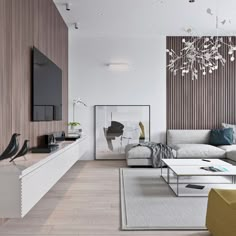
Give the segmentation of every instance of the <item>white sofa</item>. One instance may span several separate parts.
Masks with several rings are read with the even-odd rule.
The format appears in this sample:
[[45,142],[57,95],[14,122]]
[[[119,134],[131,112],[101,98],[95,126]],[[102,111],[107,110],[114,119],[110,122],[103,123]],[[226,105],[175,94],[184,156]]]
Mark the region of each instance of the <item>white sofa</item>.
[[[233,161],[236,161],[236,144],[224,146],[213,146],[209,144],[210,130],[167,130],[167,145],[173,148],[173,153],[176,158],[198,158],[202,159],[207,158],[227,158]],[[147,147],[143,147],[141,146],[133,148],[131,144],[126,147],[126,157],[128,166],[152,166],[150,155],[151,157],[151,150]]]

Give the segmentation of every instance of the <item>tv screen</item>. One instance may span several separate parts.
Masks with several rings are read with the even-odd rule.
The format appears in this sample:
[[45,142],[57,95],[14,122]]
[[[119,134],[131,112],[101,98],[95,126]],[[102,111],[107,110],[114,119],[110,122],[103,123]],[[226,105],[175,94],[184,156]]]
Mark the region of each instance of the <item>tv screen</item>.
[[33,105],[32,114],[32,121],[43,121],[62,120],[62,70],[48,58],[36,48],[33,48],[33,71],[32,94],[32,107]]

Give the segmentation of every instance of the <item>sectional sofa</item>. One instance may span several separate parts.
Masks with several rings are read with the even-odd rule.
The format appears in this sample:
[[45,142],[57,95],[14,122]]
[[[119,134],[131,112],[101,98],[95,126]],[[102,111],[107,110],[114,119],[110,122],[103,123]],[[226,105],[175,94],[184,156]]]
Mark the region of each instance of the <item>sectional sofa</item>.
[[[211,130],[167,130],[167,144],[173,148],[173,153],[176,158],[202,158],[200,159],[207,158],[218,158],[222,159],[226,158],[232,161],[236,161],[236,144],[231,145],[219,146],[213,146],[209,144],[210,134]],[[128,166],[152,166],[151,157],[151,150],[147,147],[137,146],[139,147],[132,148],[132,144],[126,147],[126,157]]]

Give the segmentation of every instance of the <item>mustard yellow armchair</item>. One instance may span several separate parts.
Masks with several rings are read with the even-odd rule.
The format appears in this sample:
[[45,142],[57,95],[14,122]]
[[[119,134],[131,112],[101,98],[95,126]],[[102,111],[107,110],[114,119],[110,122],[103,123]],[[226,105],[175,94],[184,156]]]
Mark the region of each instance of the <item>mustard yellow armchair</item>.
[[213,236],[236,236],[236,190],[213,189],[212,189],[209,194],[206,221],[206,226]]

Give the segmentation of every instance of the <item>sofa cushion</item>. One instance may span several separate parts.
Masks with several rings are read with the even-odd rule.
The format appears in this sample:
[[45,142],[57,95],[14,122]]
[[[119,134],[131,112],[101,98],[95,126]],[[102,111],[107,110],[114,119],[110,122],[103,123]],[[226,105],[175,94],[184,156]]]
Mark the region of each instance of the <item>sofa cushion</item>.
[[183,144],[209,144],[210,130],[168,130],[167,133],[167,143],[168,145]]
[[236,144],[236,125],[234,124],[232,124],[222,123],[222,127],[225,128],[232,128],[233,130],[233,143]]
[[218,146],[218,148],[220,148],[225,151],[226,151],[226,158],[230,159],[231,160],[236,161],[236,145],[234,144],[232,145],[228,145]]
[[177,144],[172,146],[176,151],[176,154],[177,158],[225,158],[225,150],[222,149],[211,145],[203,144]]
[[233,129],[231,128],[224,128],[222,129],[215,129],[211,130],[210,135],[210,141],[209,139],[210,144],[215,146],[224,145],[231,145],[233,142]]

